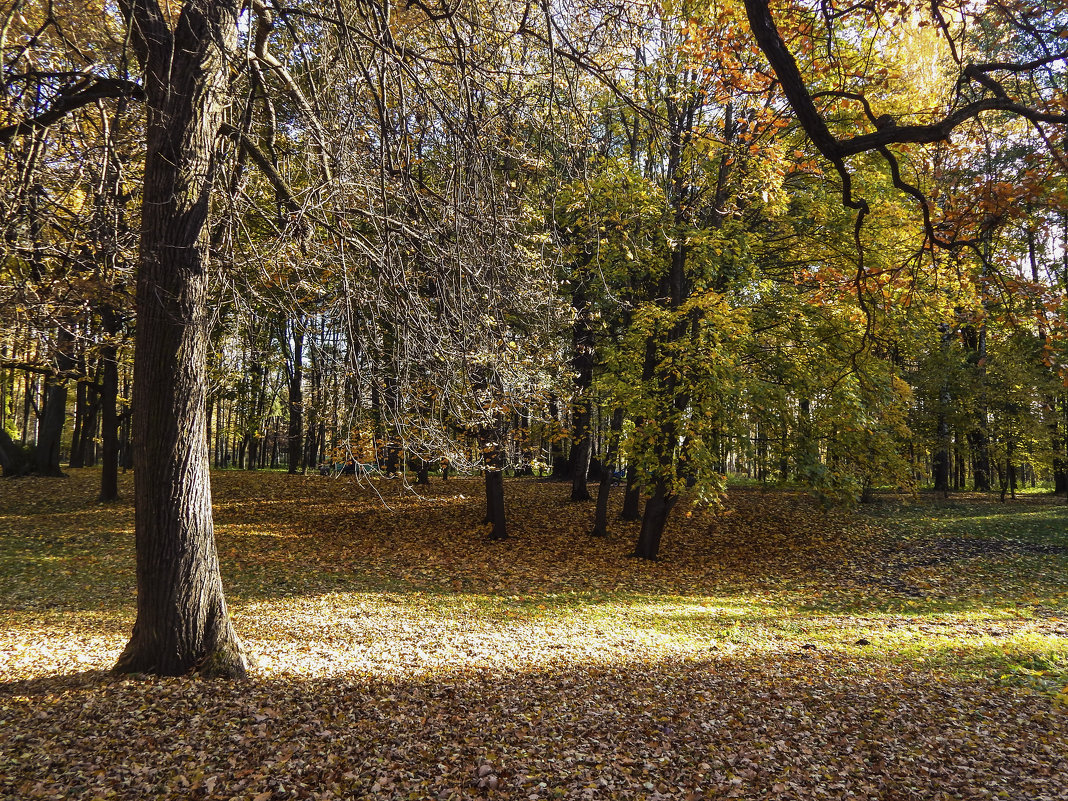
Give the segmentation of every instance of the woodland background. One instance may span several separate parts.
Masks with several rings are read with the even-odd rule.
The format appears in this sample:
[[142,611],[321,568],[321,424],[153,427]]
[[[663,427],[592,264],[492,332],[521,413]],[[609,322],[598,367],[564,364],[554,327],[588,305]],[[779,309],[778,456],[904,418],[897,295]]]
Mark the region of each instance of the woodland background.
[[[1065,299],[1068,265],[1063,129],[1065,12],[1059,3],[915,6],[896,2],[823,7],[784,3],[775,16],[821,113],[839,138],[907,129],[1009,94],[1015,106],[962,118],[950,137],[927,144],[908,142],[829,163],[804,129],[750,33],[740,3],[584,4],[475,3],[454,7],[354,3],[330,8],[256,3],[240,13],[236,57],[227,68],[205,246],[209,255],[204,435],[214,468],[333,469],[352,461],[421,479],[429,469],[547,472],[573,479],[573,498],[586,498],[588,464],[625,468],[633,518],[642,492],[667,513],[685,486],[714,503],[728,475],[809,486],[830,502],[856,502],[877,487],[1014,491],[1038,483],[1066,492]],[[59,474],[61,467],[104,463],[102,498],[115,497],[114,472],[131,466],[133,292],[141,223],[146,105],[124,18],[107,6],[18,1],[5,6],[0,36],[4,65],[0,413],[5,473]]]

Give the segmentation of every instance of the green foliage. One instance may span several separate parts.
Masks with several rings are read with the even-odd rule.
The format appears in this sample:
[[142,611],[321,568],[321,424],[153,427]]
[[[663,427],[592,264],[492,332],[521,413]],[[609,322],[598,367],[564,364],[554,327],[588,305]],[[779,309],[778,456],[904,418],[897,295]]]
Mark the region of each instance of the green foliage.
[[[694,485],[700,497],[714,500],[723,489],[722,442],[728,420],[728,400],[734,395],[738,378],[736,355],[747,331],[745,310],[731,309],[724,296],[710,289],[693,295],[678,309],[667,309],[655,302],[644,303],[635,310],[631,327],[610,358],[622,369],[614,378],[618,403],[622,403],[630,418],[638,421],[623,444],[628,460],[636,464],[645,485],[659,479],[667,482],[674,494]],[[654,347],[656,363],[649,376],[645,378],[647,353]],[[670,338],[668,332],[682,328],[686,334]]]

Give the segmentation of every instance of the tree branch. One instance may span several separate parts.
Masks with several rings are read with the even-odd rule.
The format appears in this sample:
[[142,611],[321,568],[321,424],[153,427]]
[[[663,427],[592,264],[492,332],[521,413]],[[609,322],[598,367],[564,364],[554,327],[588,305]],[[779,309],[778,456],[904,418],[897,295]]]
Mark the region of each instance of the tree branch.
[[[768,0],[744,0],[750,27],[761,49],[767,57],[800,124],[820,152],[832,162],[862,153],[881,149],[888,145],[909,143],[926,144],[948,140],[956,127],[986,111],[1002,111],[1022,117],[1034,123],[1068,124],[1068,115],[1043,111],[1014,101],[998,87],[994,97],[988,97],[966,104],[935,123],[907,125],[886,124],[874,132],[840,140],[831,133],[806,86],[794,57],[785,44],[771,16]],[[986,73],[996,70],[1026,71],[1029,65],[1018,65],[1015,69],[1006,63],[998,63],[965,66],[961,76],[975,80],[991,90]],[[824,92],[817,96],[836,95],[860,100],[857,94],[842,92]],[[1059,59],[1062,55],[1031,62],[1035,67],[1047,65]],[[869,117],[871,112],[864,103]]]
[[[868,211],[866,201],[852,197],[849,173],[844,163],[846,158],[868,152],[878,152],[889,165],[894,185],[921,204],[926,234],[931,243],[943,247],[954,247],[971,243],[945,241],[937,236],[931,221],[929,204],[923,193],[902,178],[896,158],[887,148],[893,144],[928,144],[948,140],[957,127],[987,111],[1000,111],[1026,119],[1037,127],[1042,123],[1068,124],[1068,114],[1047,111],[1015,101],[989,73],[999,71],[1022,73],[1065,60],[1067,51],[1020,64],[994,62],[965,66],[961,72],[961,82],[973,80],[993,95],[980,98],[952,111],[936,123],[899,125],[888,115],[876,117],[866,99],[857,93],[833,90],[812,94],[808,91],[796,61],[781,36],[772,18],[768,0],[744,0],[751,31],[769,62],[800,125],[823,156],[833,163],[843,182],[844,205],[858,210],[857,239],[859,248],[859,226]],[[839,140],[832,134],[814,100],[826,96],[834,96],[861,102],[867,117],[876,127],[876,131]],[[939,14],[936,2],[932,9]]]
[[289,185],[274,166],[265,152],[243,131],[230,124],[224,123],[219,132],[224,136],[237,139],[240,146],[248,155],[267,179],[289,212],[295,214],[301,213],[303,209]]
[[11,125],[0,128],[0,143],[5,143],[14,137],[47,127],[79,108],[101,99],[114,98],[130,98],[140,100],[144,98],[143,88],[135,82],[118,79],[91,76],[60,92],[52,108],[40,114]]

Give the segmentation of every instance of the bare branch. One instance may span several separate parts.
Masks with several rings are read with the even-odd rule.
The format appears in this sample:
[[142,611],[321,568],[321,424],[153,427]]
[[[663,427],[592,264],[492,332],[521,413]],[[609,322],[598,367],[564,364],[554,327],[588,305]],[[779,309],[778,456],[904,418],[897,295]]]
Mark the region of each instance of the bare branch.
[[63,118],[77,109],[102,99],[115,98],[122,98],[142,100],[144,96],[144,90],[139,84],[125,80],[92,76],[60,92],[52,108],[40,114],[11,125],[0,128],[0,143],[5,143],[14,137],[47,127]]

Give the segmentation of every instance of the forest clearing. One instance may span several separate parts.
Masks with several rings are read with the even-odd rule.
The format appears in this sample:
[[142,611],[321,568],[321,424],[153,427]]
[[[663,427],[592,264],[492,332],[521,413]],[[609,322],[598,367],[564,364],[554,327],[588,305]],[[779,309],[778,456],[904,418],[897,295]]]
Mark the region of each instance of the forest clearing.
[[1068,507],[1045,494],[1001,504],[992,496],[884,498],[855,512],[825,509],[806,495],[775,489],[731,488],[720,511],[682,509],[668,526],[659,562],[629,558],[639,524],[613,521],[608,538],[588,537],[593,504],[568,501],[570,485],[527,478],[505,481],[511,537],[488,541],[481,479],[460,478],[405,490],[400,481],[225,471],[212,474],[216,535],[233,622],[252,665],[248,681],[110,674],[136,615],[132,504],[97,504],[98,471],[85,468],[64,479],[24,478],[3,484],[0,509],[0,798],[386,799],[677,798],[1055,799],[1068,793],[1068,696]]
[[1068,2],[1063,0],[153,0],[7,0],[0,9],[0,797],[15,799],[692,799],[1068,800]]

